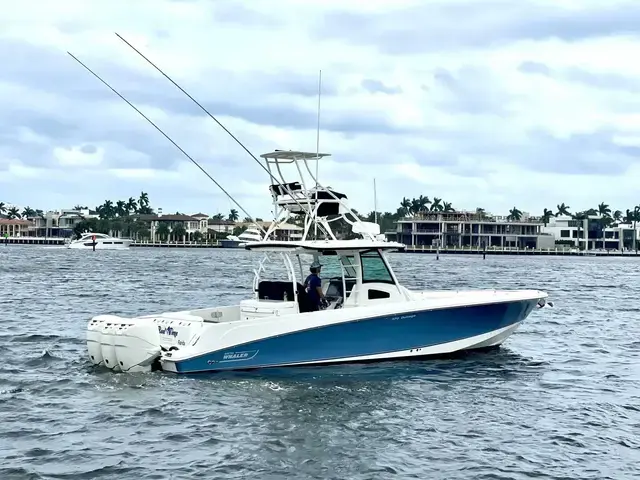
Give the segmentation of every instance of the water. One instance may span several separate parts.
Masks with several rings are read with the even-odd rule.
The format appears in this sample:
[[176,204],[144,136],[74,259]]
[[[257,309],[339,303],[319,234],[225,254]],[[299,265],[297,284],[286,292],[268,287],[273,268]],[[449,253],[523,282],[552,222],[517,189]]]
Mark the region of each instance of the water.
[[640,267],[635,259],[514,257],[442,256],[397,253],[391,258],[402,280],[412,288],[511,287],[539,288],[549,291],[556,308],[536,310],[500,351],[466,356],[462,359],[293,369],[183,377],[166,374],[114,374],[93,369],[86,358],[85,326],[92,314],[109,313],[131,315],[235,302],[249,294],[255,254],[241,250],[138,249],[122,252],[89,252],[31,246],[0,246],[0,306],[4,326],[0,339],[0,479],[54,478],[121,479],[253,478],[340,479],[414,478],[425,479],[623,479],[640,477]]

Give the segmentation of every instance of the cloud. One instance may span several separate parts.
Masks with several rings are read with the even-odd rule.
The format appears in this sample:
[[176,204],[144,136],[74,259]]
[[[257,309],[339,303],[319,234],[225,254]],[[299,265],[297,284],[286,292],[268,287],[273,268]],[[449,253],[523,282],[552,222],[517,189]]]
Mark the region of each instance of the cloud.
[[395,7],[390,3],[388,8],[372,12],[335,11],[327,13],[317,29],[318,37],[329,36],[346,40],[357,45],[374,45],[382,52],[395,54],[453,51],[468,48],[479,49],[498,46],[525,40],[543,41],[553,38],[571,42],[593,37],[636,34],[640,31],[640,7],[630,2],[585,3],[594,5],[590,8],[577,8],[573,5],[562,5],[562,2],[532,1],[513,2],[505,0],[474,1],[470,0],[440,0],[427,2],[417,2],[409,7]]
[[320,125],[320,150],[334,154],[320,163],[320,181],[348,194],[358,211],[373,209],[373,178],[377,180],[377,200],[381,210],[395,211],[402,196],[438,196],[463,209],[482,207],[500,214],[514,206],[535,213],[563,201],[578,210],[605,201],[622,210],[634,205],[632,174],[638,172],[640,140],[640,65],[634,62],[640,8],[629,2],[525,0],[520,2],[455,0],[346,2],[335,0],[262,0],[258,2],[187,0],[94,1],[68,0],[62,5],[26,0],[5,10],[0,20],[0,201],[46,209],[99,203],[149,192],[152,205],[167,211],[225,213],[235,206],[195,165],[141,117],[65,53],[71,51],[153,120],[255,216],[269,217],[268,175],[215,122],[113,34],[117,31],[166,71],[257,155],[276,149],[316,150],[318,72],[322,70]]
[[526,61],[521,64],[517,69],[526,74],[537,74],[558,80],[580,84],[602,90],[616,90],[631,93],[640,93],[640,85],[636,76],[606,72],[596,72],[573,66],[561,68],[553,69],[542,63]]

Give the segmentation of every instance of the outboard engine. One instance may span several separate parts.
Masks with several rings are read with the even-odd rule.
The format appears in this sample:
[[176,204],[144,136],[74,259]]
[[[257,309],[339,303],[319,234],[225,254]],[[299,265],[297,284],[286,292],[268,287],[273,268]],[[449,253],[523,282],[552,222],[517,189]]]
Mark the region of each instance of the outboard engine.
[[542,308],[546,306],[553,307],[553,302],[549,301],[543,298],[544,299],[540,299],[537,303],[538,308]]

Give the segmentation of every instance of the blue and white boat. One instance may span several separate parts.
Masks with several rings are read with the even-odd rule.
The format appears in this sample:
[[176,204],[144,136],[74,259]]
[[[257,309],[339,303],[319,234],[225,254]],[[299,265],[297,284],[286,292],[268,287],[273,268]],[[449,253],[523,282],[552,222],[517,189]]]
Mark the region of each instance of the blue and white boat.
[[[320,186],[309,169],[308,160],[318,160],[327,154],[278,151],[262,155],[269,165],[275,163],[280,176],[282,164],[295,163],[300,173],[305,166],[316,187],[308,189],[304,181],[274,184],[270,188],[277,214],[274,225],[296,213],[305,215],[303,239],[299,241],[278,241],[267,231],[262,240],[246,243],[245,249],[265,254],[255,272],[252,296],[232,306],[222,306],[129,318],[100,314],[89,322],[87,336],[88,353],[92,362],[119,371],[148,371],[156,369],[178,373],[188,373],[427,357],[501,345],[525,320],[534,308],[544,306],[547,293],[536,290],[463,290],[413,291],[400,284],[389,260],[389,252],[405,249],[403,244],[385,241],[376,223],[363,222],[348,208],[346,195]],[[329,305],[317,311],[310,311],[303,282],[313,261],[322,263],[322,288]],[[329,224],[339,218],[351,224],[352,232],[362,237],[350,240],[337,239]],[[267,267],[277,258],[280,262],[280,275],[275,271],[267,275]]]

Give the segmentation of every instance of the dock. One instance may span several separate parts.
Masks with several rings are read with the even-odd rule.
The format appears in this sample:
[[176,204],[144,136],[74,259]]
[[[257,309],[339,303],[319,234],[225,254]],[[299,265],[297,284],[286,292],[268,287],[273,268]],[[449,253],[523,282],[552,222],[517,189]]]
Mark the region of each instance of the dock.
[[153,248],[151,247],[160,248],[222,248],[221,243],[217,242],[149,242],[134,242],[129,246],[133,247],[144,248]]
[[[0,247],[4,244],[15,245],[37,245],[64,246],[67,239],[62,237],[32,237],[23,236],[19,237],[0,237]],[[144,242],[132,242],[131,247],[149,247],[164,248],[222,248],[221,242],[156,242],[146,241]]]
[[574,249],[555,248],[551,249],[539,249],[507,247],[493,247],[485,249],[478,247],[449,247],[441,248],[429,246],[407,246],[402,253],[443,254],[448,255],[452,254],[467,255],[471,254],[476,255],[519,255],[542,256],[569,256],[592,257],[636,257],[640,258],[638,251],[581,251]]
[[0,245],[5,244],[30,245],[42,245],[63,246],[66,239],[59,237],[30,237],[22,236],[20,237],[0,237]]
[[[560,248],[544,249],[519,248],[511,247],[492,247],[484,249],[480,247],[450,247],[440,248],[432,246],[407,246],[401,253],[429,254],[436,255],[442,254],[447,255],[518,255],[541,256],[606,257],[640,257],[639,251],[596,251],[579,251],[575,249]],[[159,242],[143,241],[131,243],[131,247],[140,248],[223,248],[222,243],[217,241],[201,242],[166,242]],[[23,237],[10,237],[0,238],[0,248],[2,244],[64,246],[66,238],[57,237]],[[231,251],[239,248],[230,248]]]

